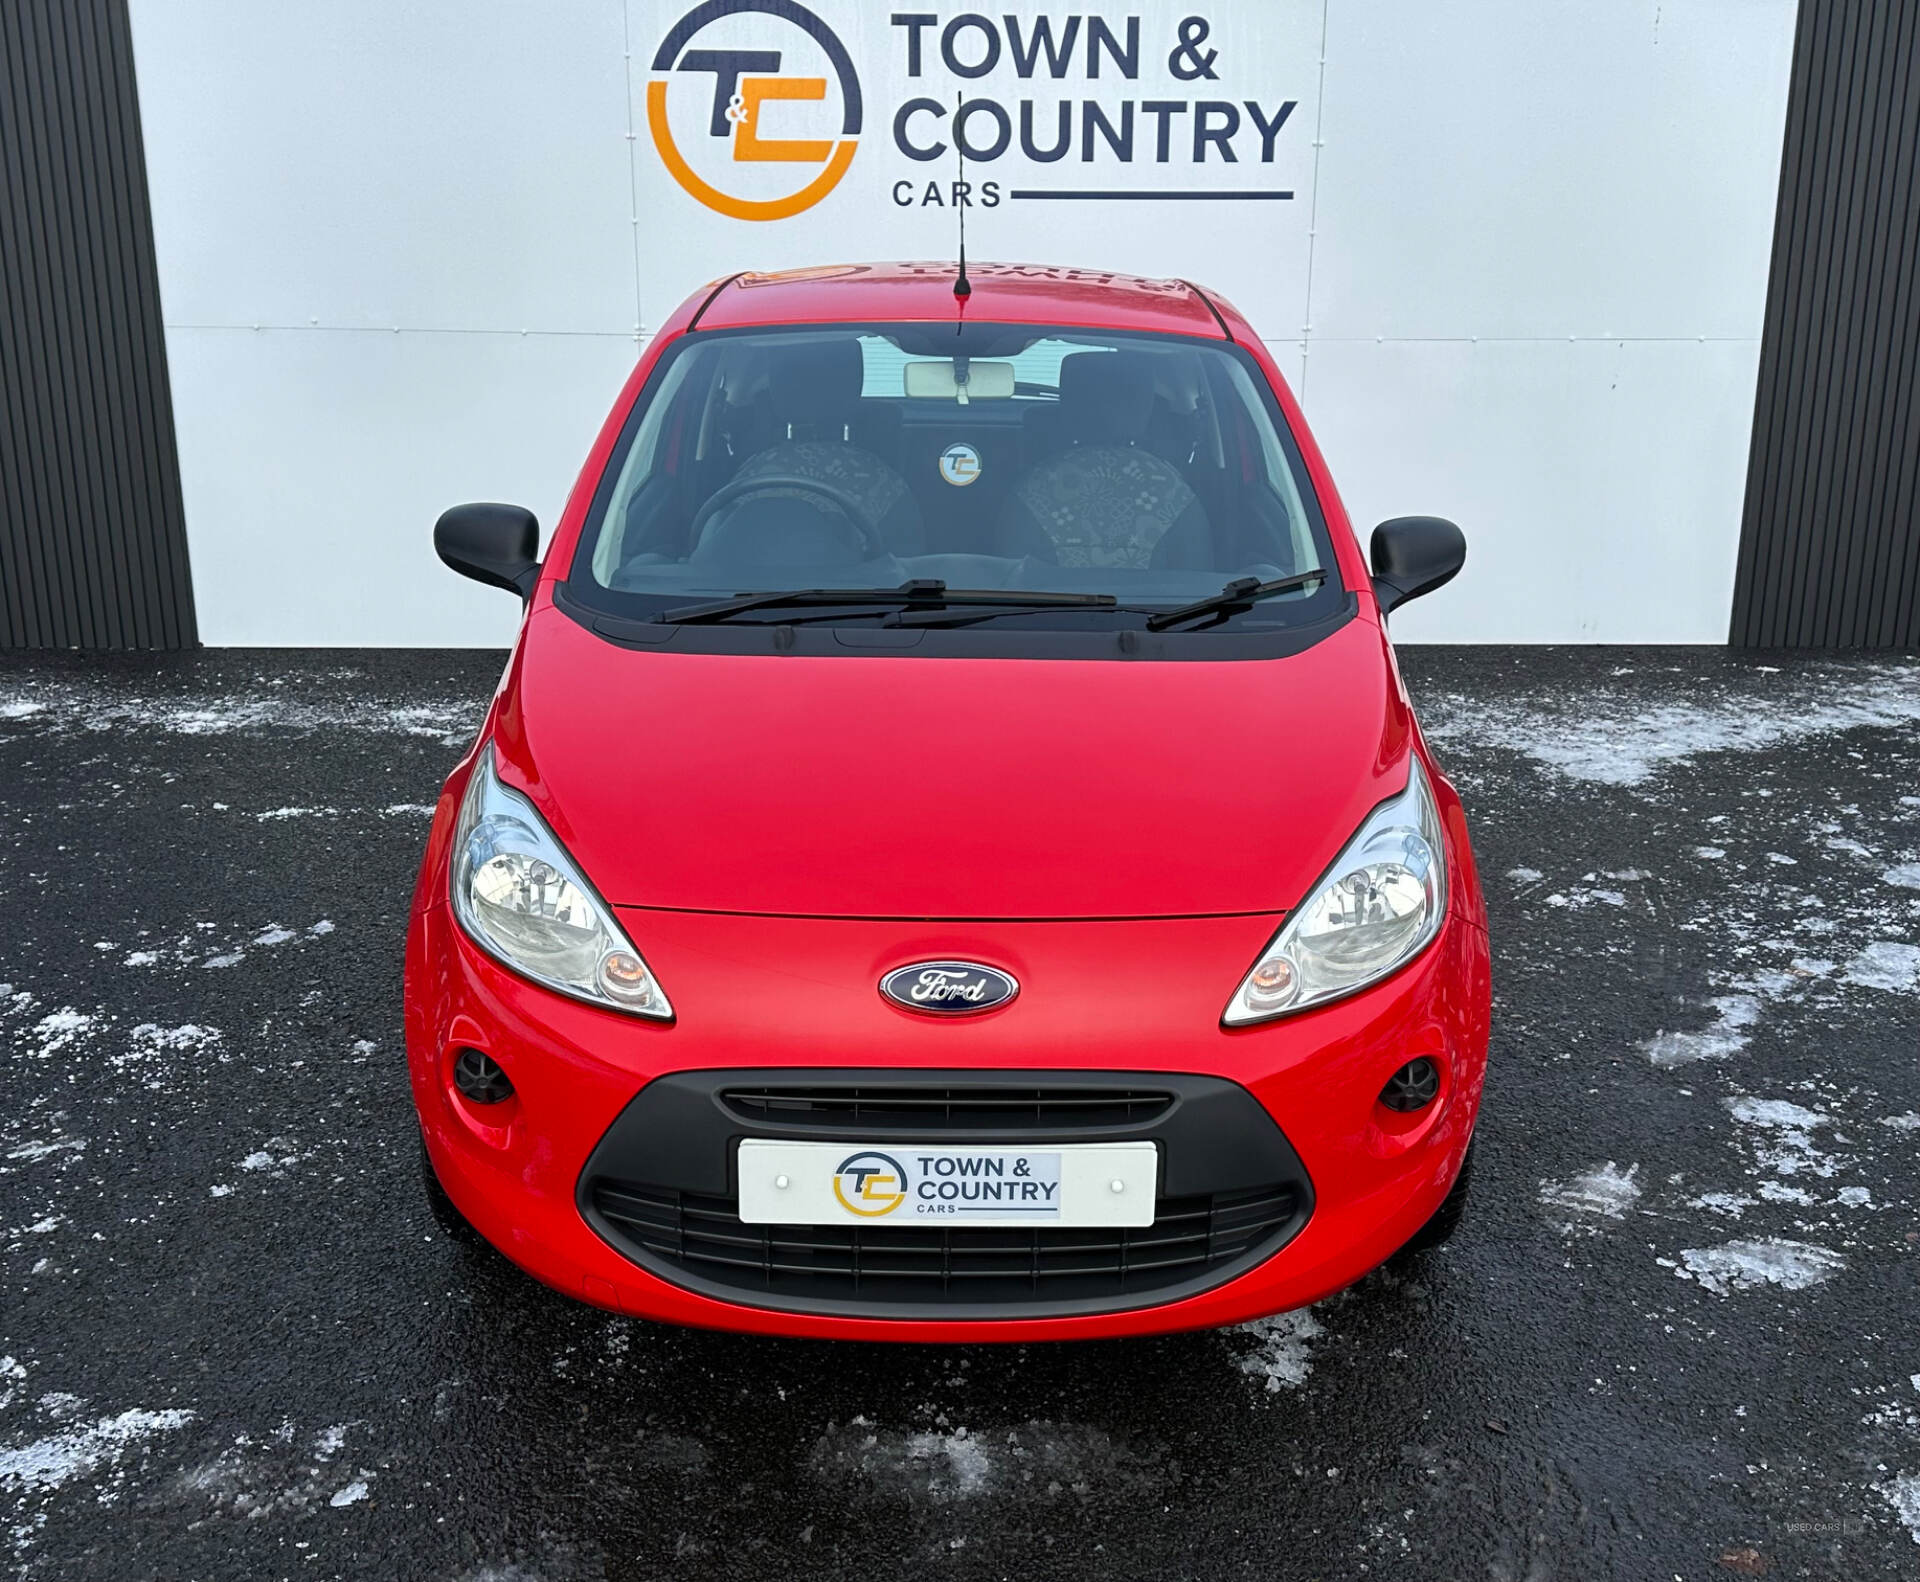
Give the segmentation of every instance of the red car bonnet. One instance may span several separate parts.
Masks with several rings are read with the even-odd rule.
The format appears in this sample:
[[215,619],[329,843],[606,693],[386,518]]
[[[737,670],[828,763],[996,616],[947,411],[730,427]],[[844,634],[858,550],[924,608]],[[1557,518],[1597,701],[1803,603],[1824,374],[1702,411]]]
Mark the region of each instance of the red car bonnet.
[[1357,618],[1302,654],[1266,661],[1164,662],[760,656],[634,652],[601,639],[549,604],[533,613],[508,678],[495,732],[510,782],[523,788],[602,894],[617,904],[696,910],[832,916],[1043,919],[1271,912],[1294,905],[1371,808],[1404,785],[1412,728],[1378,626]]
[[[617,904],[701,910],[868,917],[1013,918],[1136,917],[1279,911],[1296,903],[1372,806],[1403,787],[1412,728],[1345,511],[1286,382],[1239,312],[1182,284],[1019,266],[980,266],[968,304],[955,304],[947,266],[883,265],[734,278],[693,294],[661,327],[608,416],[549,545],[545,572],[498,703],[496,736],[510,782],[525,789],[602,894]],[[690,326],[956,317],[1133,326],[1239,340],[1262,365],[1301,449],[1346,583],[1359,594],[1358,617],[1305,653],[1268,661],[1170,662],[740,656],[633,652],[598,638],[553,606],[552,586],[567,574],[593,491],[655,361]]]

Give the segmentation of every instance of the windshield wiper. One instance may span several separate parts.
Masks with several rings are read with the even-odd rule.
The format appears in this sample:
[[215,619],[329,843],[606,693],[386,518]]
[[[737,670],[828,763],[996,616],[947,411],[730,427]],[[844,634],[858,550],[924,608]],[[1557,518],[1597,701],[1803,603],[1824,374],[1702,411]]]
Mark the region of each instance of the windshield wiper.
[[947,629],[980,624],[1005,618],[1060,609],[1092,609],[1104,614],[1113,612],[1150,613],[1150,608],[1119,604],[1112,595],[1077,595],[1055,594],[1046,596],[1044,601],[1029,599],[1014,603],[999,598],[990,602],[994,607],[974,609],[969,613],[947,615],[936,608],[914,609],[885,616],[880,624],[886,627]]
[[651,618],[656,623],[680,624],[724,621],[735,615],[762,609],[859,606],[882,606],[911,609],[967,605],[1112,608],[1117,603],[1113,595],[982,589],[949,590],[941,579],[913,579],[895,588],[800,589],[745,593],[726,599],[668,609]]
[[1314,583],[1324,582],[1328,575],[1325,569],[1316,569],[1296,575],[1264,582],[1254,578],[1241,578],[1229,583],[1217,594],[1187,605],[1153,615],[1145,623],[1146,629],[1159,631],[1202,616],[1233,612],[1249,608],[1258,601],[1269,597],[1300,590]]

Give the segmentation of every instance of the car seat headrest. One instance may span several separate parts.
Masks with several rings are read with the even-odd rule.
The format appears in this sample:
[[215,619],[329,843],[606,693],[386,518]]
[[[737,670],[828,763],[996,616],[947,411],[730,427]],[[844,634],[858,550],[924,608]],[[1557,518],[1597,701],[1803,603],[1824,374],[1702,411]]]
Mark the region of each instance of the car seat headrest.
[[1078,352],[1065,357],[1060,368],[1060,401],[1064,425],[1071,441],[1081,444],[1127,444],[1145,437],[1155,397],[1152,355],[1136,351]]
[[777,420],[784,424],[842,423],[856,414],[864,382],[864,364],[858,340],[848,337],[812,338],[773,350],[768,384]]

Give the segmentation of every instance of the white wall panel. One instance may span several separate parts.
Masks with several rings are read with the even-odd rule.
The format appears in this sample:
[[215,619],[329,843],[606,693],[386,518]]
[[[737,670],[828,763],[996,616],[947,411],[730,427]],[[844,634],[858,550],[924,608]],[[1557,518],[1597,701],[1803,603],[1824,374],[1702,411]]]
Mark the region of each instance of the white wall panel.
[[1469,535],[1469,570],[1452,588],[1404,613],[1395,630],[1403,640],[1720,642],[1726,639],[1765,297],[1794,22],[1791,0],[1665,0],[1658,4],[1594,4],[1589,0],[1485,0],[1441,7],[1417,0],[1336,0],[1331,4],[1305,403],[1363,538],[1384,515],[1421,511],[1456,516]]
[[1759,337],[1764,306],[1792,44],[1792,0],[1526,0],[1334,0],[1330,7],[1312,313],[1313,337]]
[[635,301],[622,0],[131,0],[164,313],[169,324],[634,331]]
[[[651,141],[646,98],[655,48],[693,0],[131,0],[201,628],[210,642],[499,642],[512,605],[439,569],[425,530],[446,503],[485,496],[525,500],[549,525],[637,343],[698,284],[735,269],[951,254],[953,210],[897,197],[954,179],[951,160],[913,162],[893,144],[894,110],[912,96],[1117,104],[1159,98],[1297,104],[1269,163],[1153,163],[1144,119],[1137,160],[980,161],[967,174],[1004,195],[968,225],[974,256],[1089,265],[1208,282],[1248,312],[1299,389],[1363,534],[1379,516],[1413,509],[1455,514],[1469,533],[1471,568],[1455,588],[1406,612],[1398,635],[1452,640],[1720,640],[1725,634],[1785,106],[1794,0],[1144,0],[1122,10],[1011,2],[989,16],[1140,18],[1140,75],[1087,77],[1084,44],[1065,78],[1019,77],[1008,58],[983,78],[957,78],[931,48],[913,77],[894,10],[928,9],[946,23],[969,7],[810,0],[852,55],[866,109],[858,153],[840,186],[804,214],[760,224],[707,209],[672,181]],[[1013,187],[1284,187],[1291,202],[1012,202]],[[776,19],[726,16],[702,42],[785,50],[788,70],[825,71]],[[408,605],[364,599],[352,571],[309,573],[311,543],[337,567],[403,568]],[[1169,53],[1182,21],[1198,12],[1208,21],[1213,77],[1181,78]],[[689,145],[704,135],[697,83],[670,100]],[[745,186],[790,179],[790,171],[728,167]],[[811,136],[806,105],[791,105],[778,132]]]
[[1375,522],[1399,514],[1450,516],[1468,530],[1468,564],[1454,583],[1403,610],[1392,622],[1396,641],[1714,643],[1726,641],[1758,354],[1748,342],[1387,342],[1316,344],[1311,355],[1314,425],[1364,545]]
[[202,641],[216,645],[506,646],[519,612],[513,597],[458,577],[440,565],[431,548],[430,526],[447,504],[494,498],[526,504],[549,533],[609,404],[632,366],[632,341],[623,337],[173,329],[169,353]]

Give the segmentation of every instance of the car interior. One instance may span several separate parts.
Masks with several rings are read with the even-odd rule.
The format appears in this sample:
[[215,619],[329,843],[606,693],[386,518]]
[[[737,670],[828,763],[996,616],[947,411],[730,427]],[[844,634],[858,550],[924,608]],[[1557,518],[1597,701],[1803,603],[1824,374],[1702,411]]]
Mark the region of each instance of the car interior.
[[814,586],[893,587],[910,578],[938,578],[955,587],[1102,591],[1133,598],[1177,600],[1212,592],[1230,577],[1281,578],[1324,565],[1294,460],[1274,429],[1278,418],[1239,359],[1207,343],[1087,332],[970,325],[957,350],[950,325],[778,332],[690,338],[678,351],[636,422],[590,549],[593,579],[608,590],[673,592]]

